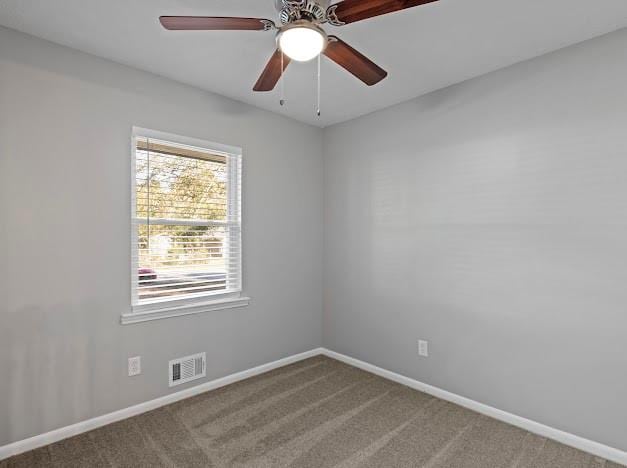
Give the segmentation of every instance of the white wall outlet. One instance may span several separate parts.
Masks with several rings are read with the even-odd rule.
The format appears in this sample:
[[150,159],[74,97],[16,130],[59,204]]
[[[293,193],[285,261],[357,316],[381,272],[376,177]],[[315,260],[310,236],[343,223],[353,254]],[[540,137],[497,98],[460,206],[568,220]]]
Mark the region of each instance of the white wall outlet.
[[141,356],[138,356],[134,357],[128,358],[128,376],[135,376],[141,374]]
[[423,340],[419,340],[418,343],[418,347],[419,355],[424,357],[428,357],[429,354],[428,349],[428,341]]

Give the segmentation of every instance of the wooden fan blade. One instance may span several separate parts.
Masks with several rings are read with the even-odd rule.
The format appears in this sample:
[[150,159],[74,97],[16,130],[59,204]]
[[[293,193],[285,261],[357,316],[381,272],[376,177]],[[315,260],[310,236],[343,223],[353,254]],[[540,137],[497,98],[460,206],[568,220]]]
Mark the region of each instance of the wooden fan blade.
[[159,19],[164,28],[171,30],[266,30],[275,28],[273,21],[265,19],[232,17],[204,17],[182,16],[161,16]]
[[369,86],[376,84],[382,80],[387,76],[387,72],[373,62],[362,54],[335,36],[329,36],[329,42],[324,52],[326,56],[358,78]]
[[330,6],[327,11],[327,15],[331,24],[338,25],[347,24],[378,16],[433,2],[438,0],[345,0],[341,2]]
[[261,92],[269,91],[273,90],[278,81],[290,62],[290,58],[283,54],[283,67],[281,67],[281,57],[282,53],[278,48],[271,57],[253,89],[254,91]]

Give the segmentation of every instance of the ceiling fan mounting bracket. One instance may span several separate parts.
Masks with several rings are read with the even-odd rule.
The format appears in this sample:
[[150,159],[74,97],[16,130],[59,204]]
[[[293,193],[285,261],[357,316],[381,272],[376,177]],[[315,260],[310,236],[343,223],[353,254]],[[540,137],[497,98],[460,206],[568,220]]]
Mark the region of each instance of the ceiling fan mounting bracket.
[[265,31],[277,29],[277,27],[273,21],[271,20],[264,19],[260,19],[260,22],[263,24],[264,28],[263,30]]
[[346,24],[346,23],[340,20],[337,16],[336,11],[338,4],[334,4],[329,7],[326,11],[326,18],[328,23],[335,26],[341,26]]
[[326,22],[326,11],[330,0],[275,0],[275,4],[279,13],[281,21],[284,25],[292,23],[298,20],[305,20],[318,24]]

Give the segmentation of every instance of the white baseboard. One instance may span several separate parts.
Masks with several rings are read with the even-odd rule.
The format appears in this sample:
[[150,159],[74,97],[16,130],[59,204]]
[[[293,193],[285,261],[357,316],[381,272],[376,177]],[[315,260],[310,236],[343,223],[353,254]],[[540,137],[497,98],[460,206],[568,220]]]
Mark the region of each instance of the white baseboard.
[[327,356],[401,384],[467,408],[474,411],[521,428],[539,435],[617,463],[627,466],[627,452],[562,431],[545,425],[495,408],[402,375],[327,349],[323,349],[322,353]]
[[35,436],[0,447],[0,460],[56,442],[133,416],[227,385],[240,381],[307,358],[322,354],[324,350],[320,347],[303,353],[297,354],[214,380],[171,394],[110,413]]
[[496,419],[614,462],[627,466],[627,452],[604,445],[527,419],[495,408],[368,363],[324,348],[317,348],[309,351],[288,357],[214,380],[174,393],[107,414],[0,447],[0,460],[62,440],[175,402],[264,373],[277,368],[311,357],[322,354],[388,379]]

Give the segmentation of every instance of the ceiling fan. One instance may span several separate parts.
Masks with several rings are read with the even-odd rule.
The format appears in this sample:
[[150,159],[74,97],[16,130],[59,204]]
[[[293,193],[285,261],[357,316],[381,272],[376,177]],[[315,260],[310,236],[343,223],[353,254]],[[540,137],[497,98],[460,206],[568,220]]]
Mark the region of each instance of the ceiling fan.
[[376,84],[387,76],[387,72],[336,36],[327,34],[321,26],[324,22],[334,26],[341,26],[374,17],[433,2],[438,0],[344,0],[330,5],[330,0],[275,0],[275,6],[279,12],[281,25],[277,26],[274,21],[268,19],[232,17],[160,16],[160,22],[167,30],[254,30],[263,31],[276,30],[277,48],[254,86],[253,91],[272,91],[291,60],[305,62],[318,57],[323,54],[369,86]]

